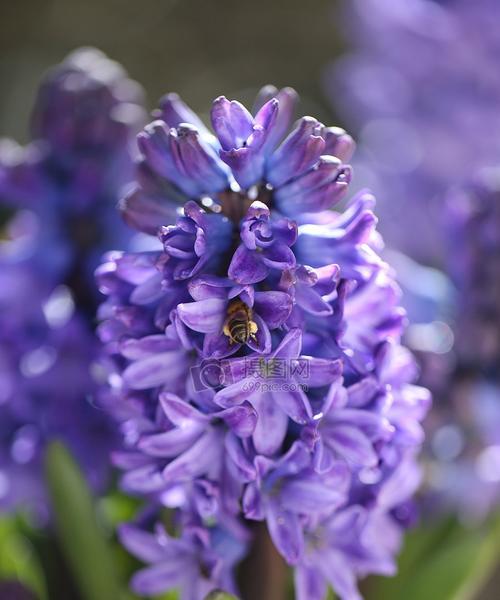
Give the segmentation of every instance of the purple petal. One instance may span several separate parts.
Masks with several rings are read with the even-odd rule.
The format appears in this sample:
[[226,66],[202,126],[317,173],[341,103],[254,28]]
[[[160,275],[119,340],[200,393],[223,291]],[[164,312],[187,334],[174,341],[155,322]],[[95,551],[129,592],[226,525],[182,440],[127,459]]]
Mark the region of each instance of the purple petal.
[[177,379],[186,371],[186,365],[183,356],[178,352],[165,352],[159,354],[153,355],[130,364],[123,373],[123,380],[129,388],[138,390],[152,388]]
[[166,466],[163,471],[163,477],[166,483],[188,481],[197,477],[216,467],[220,463],[222,447],[222,441],[219,430],[211,429],[205,434],[191,447],[181,455]]
[[329,431],[324,433],[325,442],[334,449],[337,453],[354,466],[359,467],[373,467],[377,465],[379,461],[377,454],[376,454],[370,441],[365,434],[358,429],[348,425],[336,424],[332,429],[328,428]]
[[322,556],[322,560],[318,562],[318,566],[326,580],[328,581],[343,600],[364,600],[357,589],[355,573],[352,567],[339,551],[331,550],[326,550]]
[[159,195],[148,194],[140,188],[137,187],[130,191],[120,204],[119,208],[122,213],[126,223],[132,227],[150,235],[156,235],[160,227],[174,223],[177,217],[177,212],[178,204],[174,198],[170,199]]
[[290,314],[292,307],[292,299],[290,295],[285,292],[272,291],[266,292],[255,292],[254,309],[264,320],[270,329],[274,329],[282,325],[286,320]]
[[186,326],[195,331],[203,333],[212,333],[222,331],[225,317],[226,305],[226,300],[218,298],[211,298],[190,303],[184,303],[179,305],[177,310],[180,318]]
[[217,417],[222,419],[227,425],[237,436],[242,438],[251,436],[255,429],[258,417],[256,411],[253,406],[245,402],[243,405],[229,408],[217,413]]
[[312,167],[323,152],[325,147],[325,141],[320,135],[322,126],[317,120],[311,117],[303,117],[298,123],[295,128],[283,142],[270,158],[268,165],[268,181],[276,188]]
[[323,299],[315,289],[304,285],[298,285],[295,289],[295,298],[296,302],[302,309],[311,314],[319,316],[327,316],[333,313],[333,309],[331,305]]
[[298,100],[298,95],[293,88],[287,87],[280,90],[270,85],[266,85],[260,90],[255,102],[253,111],[254,115],[269,99],[276,98],[279,104],[278,115],[271,129],[267,131],[266,141],[263,149],[268,156],[271,152],[284,137],[289,129],[293,119],[294,110]]
[[127,550],[139,559],[145,562],[158,562],[164,560],[169,553],[167,548],[162,546],[155,535],[128,524],[119,526],[118,531],[120,541]]
[[168,93],[161,98],[159,102],[160,112],[161,117],[167,124],[171,128],[176,128],[182,123],[188,123],[193,125],[201,132],[205,134],[209,134],[208,130],[203,123],[194,112],[183,101],[177,93]]
[[214,400],[219,406],[227,408],[240,404],[251,396],[256,390],[249,385],[249,380],[245,379],[241,379],[217,392],[214,398]]
[[235,353],[241,348],[241,344],[232,342],[230,338],[220,331],[213,333],[207,333],[205,336],[203,346],[203,356],[207,358],[215,358],[220,359],[225,358]]
[[299,566],[294,569],[294,582],[295,586],[296,600],[324,600],[327,594],[327,584],[321,573],[313,567]]
[[260,521],[264,519],[264,508],[262,500],[262,496],[256,484],[250,483],[245,489],[242,501],[243,514],[247,519],[258,520]]
[[227,288],[229,288],[234,284],[227,278],[222,278],[211,275],[200,275],[189,282],[189,291],[194,300],[198,301],[213,298],[226,299],[228,296]]
[[191,579],[198,577],[198,573],[195,571],[194,564],[186,561],[185,557],[173,557],[172,560],[140,570],[133,577],[131,581],[131,586],[134,592],[141,596],[147,596],[160,594],[172,589],[180,586],[185,582]]
[[335,156],[344,163],[349,162],[355,149],[356,144],[350,135],[348,135],[341,127],[329,127],[324,129],[322,134],[325,140],[325,154],[329,154]]
[[177,428],[166,432],[153,435],[143,436],[139,442],[138,447],[140,450],[151,456],[167,458],[172,458],[177,456],[187,450],[200,436],[203,430],[203,425],[192,423],[189,427]]
[[303,553],[304,543],[302,528],[298,516],[294,513],[283,509],[279,503],[275,501],[270,501],[267,513],[267,523],[271,537],[276,547],[280,553],[290,565],[296,565]]
[[300,424],[308,423],[312,417],[312,410],[308,399],[306,395],[301,389],[291,390],[287,391],[283,385],[283,389],[272,392],[273,399],[278,405],[291,419]]
[[131,360],[141,359],[149,356],[178,349],[178,344],[173,340],[169,339],[164,335],[152,335],[137,339],[130,338],[123,341],[120,345],[121,354],[125,357]]
[[274,401],[272,395],[268,393],[256,394],[252,399],[252,403],[257,412],[258,418],[255,430],[253,434],[253,440],[256,451],[260,454],[271,456],[280,449],[282,445],[287,431],[288,423],[288,417],[279,407]]
[[136,493],[145,494],[155,493],[164,490],[166,486],[166,482],[159,471],[157,465],[148,465],[128,472],[122,477],[121,486],[125,491]]
[[223,149],[227,150],[242,147],[244,143],[252,133],[253,129],[253,118],[243,105],[236,101],[230,101],[223,96],[219,96],[213,103],[211,114],[211,119],[213,128],[220,142]]
[[207,417],[193,406],[172,393],[164,392],[159,395],[160,405],[170,422],[180,428],[189,427],[194,423],[202,423],[207,421]]
[[280,502],[285,510],[292,510],[298,513],[309,515],[326,511],[331,512],[343,504],[347,499],[347,494],[349,483],[349,470],[345,469],[341,478],[337,477],[330,477],[328,473],[320,475],[315,472],[286,480],[281,487],[280,496]]
[[240,284],[249,284],[259,282],[266,278],[269,272],[269,268],[262,261],[257,252],[249,251],[242,243],[237,249],[232,258],[228,271],[229,277]]
[[261,254],[263,263],[269,267],[283,270],[295,267],[296,261],[294,253],[285,242],[277,241],[270,246],[264,249]]
[[297,358],[300,354],[302,345],[302,330],[295,328],[288,332],[274,352],[273,351],[272,357],[287,359]]
[[225,441],[225,448],[231,460],[237,468],[239,472],[243,476],[246,481],[253,481],[256,477],[256,472],[254,467],[245,453],[242,447],[241,441],[236,436],[231,433],[228,433]]
[[343,368],[343,364],[341,360],[336,360],[306,357],[300,357],[290,362],[290,371],[294,378],[298,383],[313,387],[320,387],[325,385],[329,385],[341,377]]

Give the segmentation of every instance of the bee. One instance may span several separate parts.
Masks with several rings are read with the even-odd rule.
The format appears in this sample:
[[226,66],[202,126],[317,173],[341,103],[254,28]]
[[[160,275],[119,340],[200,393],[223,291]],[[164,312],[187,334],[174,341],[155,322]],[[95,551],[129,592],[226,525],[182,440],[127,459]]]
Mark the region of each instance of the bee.
[[240,300],[236,299],[231,302],[228,307],[226,320],[223,328],[223,332],[230,340],[231,344],[237,343],[242,344],[247,343],[249,339],[256,340],[255,334],[258,332],[258,326],[252,319],[253,314],[252,309]]

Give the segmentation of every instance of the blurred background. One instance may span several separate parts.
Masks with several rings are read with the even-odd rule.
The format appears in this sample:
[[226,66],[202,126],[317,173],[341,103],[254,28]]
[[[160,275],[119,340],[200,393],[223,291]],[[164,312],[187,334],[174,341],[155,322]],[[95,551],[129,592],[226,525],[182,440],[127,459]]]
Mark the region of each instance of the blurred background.
[[71,50],[82,45],[94,45],[123,65],[131,77],[141,83],[146,90],[148,107],[153,108],[160,96],[169,91],[176,91],[197,111],[206,113],[212,99],[222,93],[245,100],[253,99],[256,90],[266,83],[294,86],[301,93],[305,110],[329,121],[332,114],[321,85],[321,75],[325,66],[340,49],[341,44],[335,29],[335,3],[330,0],[316,0],[313,5],[297,0],[283,2],[215,0],[148,0],[144,4],[127,0],[83,1],[22,0],[17,3],[1,3],[0,77],[2,94],[0,101],[0,127],[2,135],[14,136],[21,141],[27,140],[27,125],[33,99],[42,72],[59,61]]
[[[494,574],[498,558],[498,504],[500,480],[500,402],[499,387],[500,329],[498,285],[500,247],[499,176],[491,171],[500,161],[500,85],[497,60],[500,56],[500,26],[495,27],[494,0],[480,0],[476,11],[468,0],[370,0],[353,2],[329,0],[273,2],[266,0],[147,0],[141,3],[130,0],[3,0],[0,13],[0,136],[28,143],[31,110],[43,73],[79,46],[95,46],[123,65],[130,77],[144,86],[146,108],[151,111],[165,92],[176,91],[205,121],[212,99],[221,94],[251,105],[257,90],[264,84],[295,87],[301,97],[300,112],[348,129],[359,142],[354,189],[368,184],[378,193],[380,228],[387,241],[386,256],[398,270],[411,323],[406,342],[421,360],[422,382],[434,391],[435,410],[429,419],[421,526],[411,537],[402,561],[403,583],[388,584],[369,580],[364,591],[367,599],[395,600],[403,590],[412,589],[411,600],[432,596],[439,600],[494,600],[500,596]],[[38,549],[53,548],[25,523],[4,522],[0,523],[0,550],[27,535]],[[132,513],[135,507],[122,498],[110,495],[100,505],[109,528]],[[471,212],[493,224],[487,231],[468,217],[469,198],[489,198]],[[23,600],[21,592],[0,590],[0,600]],[[63,588],[61,598],[77,598],[71,580]],[[479,263],[491,266],[477,278],[470,276]],[[119,550],[124,572],[131,571],[130,559]],[[62,558],[55,558],[48,571],[55,574]],[[473,562],[467,586],[462,577]],[[457,217],[449,205],[463,207]],[[483,247],[477,241],[483,237],[490,242]],[[479,289],[480,301],[469,291]],[[457,323],[466,331],[465,343]]]

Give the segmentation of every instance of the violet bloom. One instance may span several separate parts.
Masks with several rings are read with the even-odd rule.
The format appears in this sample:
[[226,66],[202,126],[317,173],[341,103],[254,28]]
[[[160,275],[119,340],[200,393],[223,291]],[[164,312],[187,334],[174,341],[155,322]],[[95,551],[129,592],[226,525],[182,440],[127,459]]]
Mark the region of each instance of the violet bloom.
[[44,449],[48,441],[58,438],[64,441],[75,455],[93,488],[102,488],[107,479],[108,469],[104,458],[109,452],[115,437],[106,414],[95,406],[96,384],[91,375],[91,367],[99,350],[91,330],[84,316],[78,312],[71,290],[63,284],[53,288],[41,274],[30,254],[23,257],[28,240],[2,241],[0,252],[0,413],[1,418],[0,439],[0,510],[11,510],[26,506],[43,523],[47,517],[47,500],[42,478]]
[[286,270],[294,267],[296,263],[294,252],[290,249],[297,239],[297,227],[295,223],[286,219],[274,222],[271,221],[269,208],[262,202],[256,201],[249,207],[246,216],[241,225],[241,238],[242,242],[235,252],[228,269],[228,276],[240,284],[254,284],[266,279],[271,269]]
[[441,227],[443,223],[442,200],[450,185],[461,185],[467,182],[470,174],[483,166],[496,164],[500,151],[500,119],[497,108],[500,95],[500,77],[496,68],[500,55],[500,40],[495,26],[499,8],[495,0],[478,0],[472,3],[465,0],[412,0],[402,3],[397,0],[360,0],[345,3],[346,12],[342,27],[349,32],[345,43],[351,49],[332,65],[325,75],[325,85],[330,95],[332,104],[357,135],[360,148],[355,162],[357,185],[369,185],[378,196],[381,231],[388,244],[427,264],[440,266],[447,251]]
[[[214,136],[175,94],[163,98],[154,123],[140,135],[139,179],[121,205],[126,220],[141,231],[157,234],[164,248],[147,253],[110,253],[97,272],[100,289],[108,297],[100,309],[100,334],[107,353],[108,386],[101,391],[123,434],[124,450],[114,455],[114,462],[125,471],[122,482],[126,490],[146,499],[152,515],[164,506],[173,509],[180,537],[142,532],[151,525],[140,522],[123,537],[124,545],[150,565],[133,580],[135,590],[158,593],[178,586],[184,599],[201,600],[208,587],[234,588],[224,574],[232,573],[242,554],[219,553],[213,530],[243,528],[243,553],[248,551],[254,520],[265,522],[276,549],[296,570],[298,600],[319,599],[327,581],[344,600],[358,599],[357,579],[372,572],[394,573],[394,561],[407,521],[394,517],[407,507],[415,486],[399,486],[400,495],[390,493],[396,476],[418,481],[415,456],[422,442],[420,423],[430,402],[427,390],[411,384],[417,373],[410,354],[399,344],[405,321],[392,271],[380,257],[373,196],[366,192],[354,198],[343,213],[329,210],[344,196],[350,180],[350,167],[344,164],[354,147],[351,139],[342,129],[330,128],[307,116],[290,129],[296,96],[291,90],[263,89],[252,114],[238,102],[218,97],[211,113]],[[325,523],[322,550],[329,559],[313,596],[305,582],[312,565],[310,535]],[[390,534],[379,549],[370,550],[366,541],[387,530]],[[355,526],[342,528],[343,515],[361,515]],[[190,524],[194,521],[205,546],[192,541]],[[343,530],[342,542],[330,532]]]
[[[465,520],[483,518],[498,502],[498,435],[493,434],[491,426],[499,423],[498,382],[499,339],[498,334],[498,172],[500,122],[497,108],[500,95],[500,80],[495,66],[500,55],[500,45],[495,26],[498,4],[490,0],[476,2],[413,0],[403,3],[392,0],[347,3],[350,52],[331,67],[325,78],[335,106],[359,134],[360,150],[355,165],[360,184],[368,184],[380,193],[381,229],[389,245],[408,254],[387,253],[394,264],[397,260],[400,279],[405,287],[408,311],[416,323],[409,328],[406,342],[418,352],[423,367],[421,378],[438,400],[428,421],[429,441],[426,452],[428,494],[423,501],[428,508],[457,512]],[[363,334],[362,328],[350,332]]]
[[116,216],[116,206],[124,186],[132,180],[134,172],[132,157],[134,136],[144,121],[141,88],[127,77],[122,67],[99,51],[91,48],[83,48],[72,53],[60,64],[48,71],[41,83],[33,109],[31,120],[32,141],[24,150],[5,143],[0,149],[0,201],[17,209],[31,210],[44,225],[41,231],[46,248],[37,259],[55,283],[65,280],[80,288],[81,295],[91,295],[93,272],[103,252],[110,248],[123,248],[129,244],[132,234]]
[[26,505],[46,518],[46,501],[42,479],[42,461],[46,444],[53,439],[61,439],[75,455],[93,487],[103,488],[108,470],[105,458],[116,441],[108,415],[97,407],[96,360],[100,350],[94,336],[95,316],[97,305],[93,272],[102,252],[112,246],[128,246],[131,235],[120,221],[115,208],[122,186],[131,180],[134,168],[131,151],[134,135],[142,120],[143,111],[139,103],[140,87],[128,79],[122,68],[95,49],[81,49],[71,54],[65,61],[48,72],[41,85],[33,111],[31,128],[33,141],[24,149],[7,142],[0,144],[0,209],[7,215],[0,246],[0,381],[0,500],[2,507],[13,508]]
[[[457,291],[454,310],[449,322],[451,341],[447,353],[441,355],[442,381],[434,383],[428,373],[423,372],[435,386],[437,396],[441,401],[431,415],[428,453],[429,463],[429,499],[442,510],[454,509],[466,520],[482,519],[498,506],[500,499],[499,459],[500,455],[500,386],[498,366],[500,360],[499,309],[500,244],[499,169],[484,169],[466,186],[450,190],[447,200],[448,231],[450,235],[449,271]],[[439,359],[429,352],[427,356],[435,362]]]
[[135,556],[151,565],[135,574],[130,586],[138,594],[147,596],[161,594],[164,589],[181,588],[181,600],[191,600],[197,598],[203,599],[212,591],[223,588],[231,592],[235,591],[233,568],[244,555],[246,536],[244,530],[233,531],[217,527],[207,528],[190,522],[185,528],[181,538],[171,537],[162,526],[157,525],[154,533],[148,533],[140,529],[127,525],[122,526],[119,533],[123,545]]

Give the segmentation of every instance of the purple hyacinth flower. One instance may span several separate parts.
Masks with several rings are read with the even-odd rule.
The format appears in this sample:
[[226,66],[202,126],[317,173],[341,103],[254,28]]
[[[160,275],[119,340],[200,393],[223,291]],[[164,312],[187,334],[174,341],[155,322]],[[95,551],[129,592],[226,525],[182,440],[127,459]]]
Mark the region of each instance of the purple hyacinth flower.
[[368,377],[347,388],[340,386],[338,381],[332,385],[325,400],[320,419],[315,422],[311,431],[304,430],[303,435],[304,440],[311,440],[314,445],[314,454],[315,468],[320,472],[327,470],[338,460],[343,459],[351,466],[358,469],[373,469],[379,464],[378,452],[382,443],[389,440],[394,432],[394,428],[382,410],[378,413],[374,411],[368,412],[356,404],[360,397],[369,401],[376,400],[384,395],[384,387],[372,378]]
[[311,357],[301,355],[302,337],[299,329],[293,329],[284,338],[280,344],[273,352],[263,356],[249,356],[242,359],[231,359],[223,365],[227,385],[216,393],[213,401],[221,406],[228,407],[247,401],[255,407],[260,416],[253,434],[253,442],[258,453],[265,455],[273,455],[282,445],[288,429],[288,419],[302,425],[311,424],[314,418],[313,411],[306,392],[312,389],[328,386],[339,379],[341,375],[341,366],[339,361]]
[[228,186],[228,170],[218,157],[214,149],[200,137],[198,130],[192,125],[185,123],[180,124],[176,129],[168,129],[165,123],[161,121],[155,121],[147,126],[138,138],[138,144],[146,159],[156,174],[169,180],[190,197],[195,197],[206,192],[210,193],[222,191]]
[[276,125],[280,108],[280,101],[276,98],[272,98],[262,106],[254,118],[243,105],[236,101],[229,101],[222,95],[214,101],[211,113],[211,121],[222,148],[219,155],[231,169],[236,180],[242,188],[247,188],[261,180],[264,170],[265,156],[264,151],[269,142],[269,138]]
[[243,500],[243,510],[246,518],[259,520],[266,518],[270,534],[276,546],[290,565],[295,565],[303,554],[305,545],[300,518],[305,515],[312,516],[330,513],[345,503],[350,478],[349,469],[342,463],[333,464],[331,469],[320,476],[310,468],[310,455],[300,441],[295,443],[291,449],[279,459],[274,461],[264,457],[256,457],[255,463],[257,479],[248,485]]
[[290,248],[295,242],[297,238],[297,228],[294,222],[284,219],[275,222],[271,221],[269,208],[261,202],[257,201],[252,203],[248,210],[247,214],[241,225],[241,238],[242,242],[235,252],[228,270],[229,276],[240,284],[251,284],[256,283],[266,278],[271,269],[285,270],[295,267],[295,256]]
[[297,178],[276,189],[275,197],[278,209],[286,215],[293,216],[300,214],[325,211],[341,200],[347,191],[351,176],[351,169],[340,162],[336,157],[328,156],[321,156],[313,167]]
[[[306,533],[306,541],[308,548],[303,559],[295,571],[295,584],[298,600],[323,600],[329,585],[333,587],[343,600],[363,600],[357,586],[357,578],[367,572],[388,576],[396,573],[392,553],[384,552],[380,543],[366,539],[366,532],[371,523],[372,515],[364,507],[355,505],[340,511],[323,520],[317,520]],[[382,538],[388,533],[382,527],[378,532]]]
[[376,218],[371,210],[374,200],[372,195],[368,193],[362,193],[354,198],[348,210],[340,217],[334,214],[325,214],[322,220],[318,222],[299,224],[296,252],[298,258],[302,263],[317,267],[322,266],[326,263],[335,263],[343,266],[343,276],[355,279],[366,279],[381,267],[381,260],[375,250],[378,241],[375,234]]
[[182,124],[188,123],[195,126],[200,135],[208,142],[215,146],[218,144],[216,138],[208,129],[201,120],[182,100],[177,93],[169,93],[162,97],[159,102],[159,106],[158,110],[154,111],[153,116],[165,122],[168,127],[176,129]]
[[184,403],[180,398],[165,392],[161,398],[161,405],[167,419],[174,427],[169,431],[158,433],[144,433],[138,443],[138,449],[148,456],[169,460],[162,470],[162,480],[165,487],[170,484],[188,482],[202,475],[211,480],[222,469],[224,445],[220,435],[220,428],[231,431],[238,437],[243,438],[251,436],[255,428],[257,420],[257,413],[248,403],[208,414],[204,414],[195,408]]
[[280,287],[288,292],[294,300],[294,308],[291,316],[286,325],[293,327],[302,327],[308,315],[326,316],[335,313],[331,301],[336,296],[339,279],[339,265],[332,264],[316,269],[308,266],[300,265],[293,269],[283,273],[280,282]]
[[204,268],[210,268],[210,263],[219,259],[229,245],[231,225],[228,219],[222,215],[208,214],[194,202],[188,202],[184,208],[184,216],[177,219],[176,225],[163,227],[160,231],[159,236],[164,248],[166,256],[162,263],[162,271],[166,279],[179,280],[192,278]]
[[230,592],[236,591],[231,567],[240,559],[243,552],[244,542],[230,530],[218,528],[206,529],[198,524],[185,527],[181,538],[171,537],[165,530],[163,526],[158,523],[153,534],[131,525],[123,525],[119,532],[120,538],[125,547],[138,558],[148,563],[148,567],[138,572],[134,577],[131,584],[134,592],[141,595],[157,595],[166,589],[177,588],[182,589],[182,597],[186,600],[203,600],[213,589],[224,589]]

